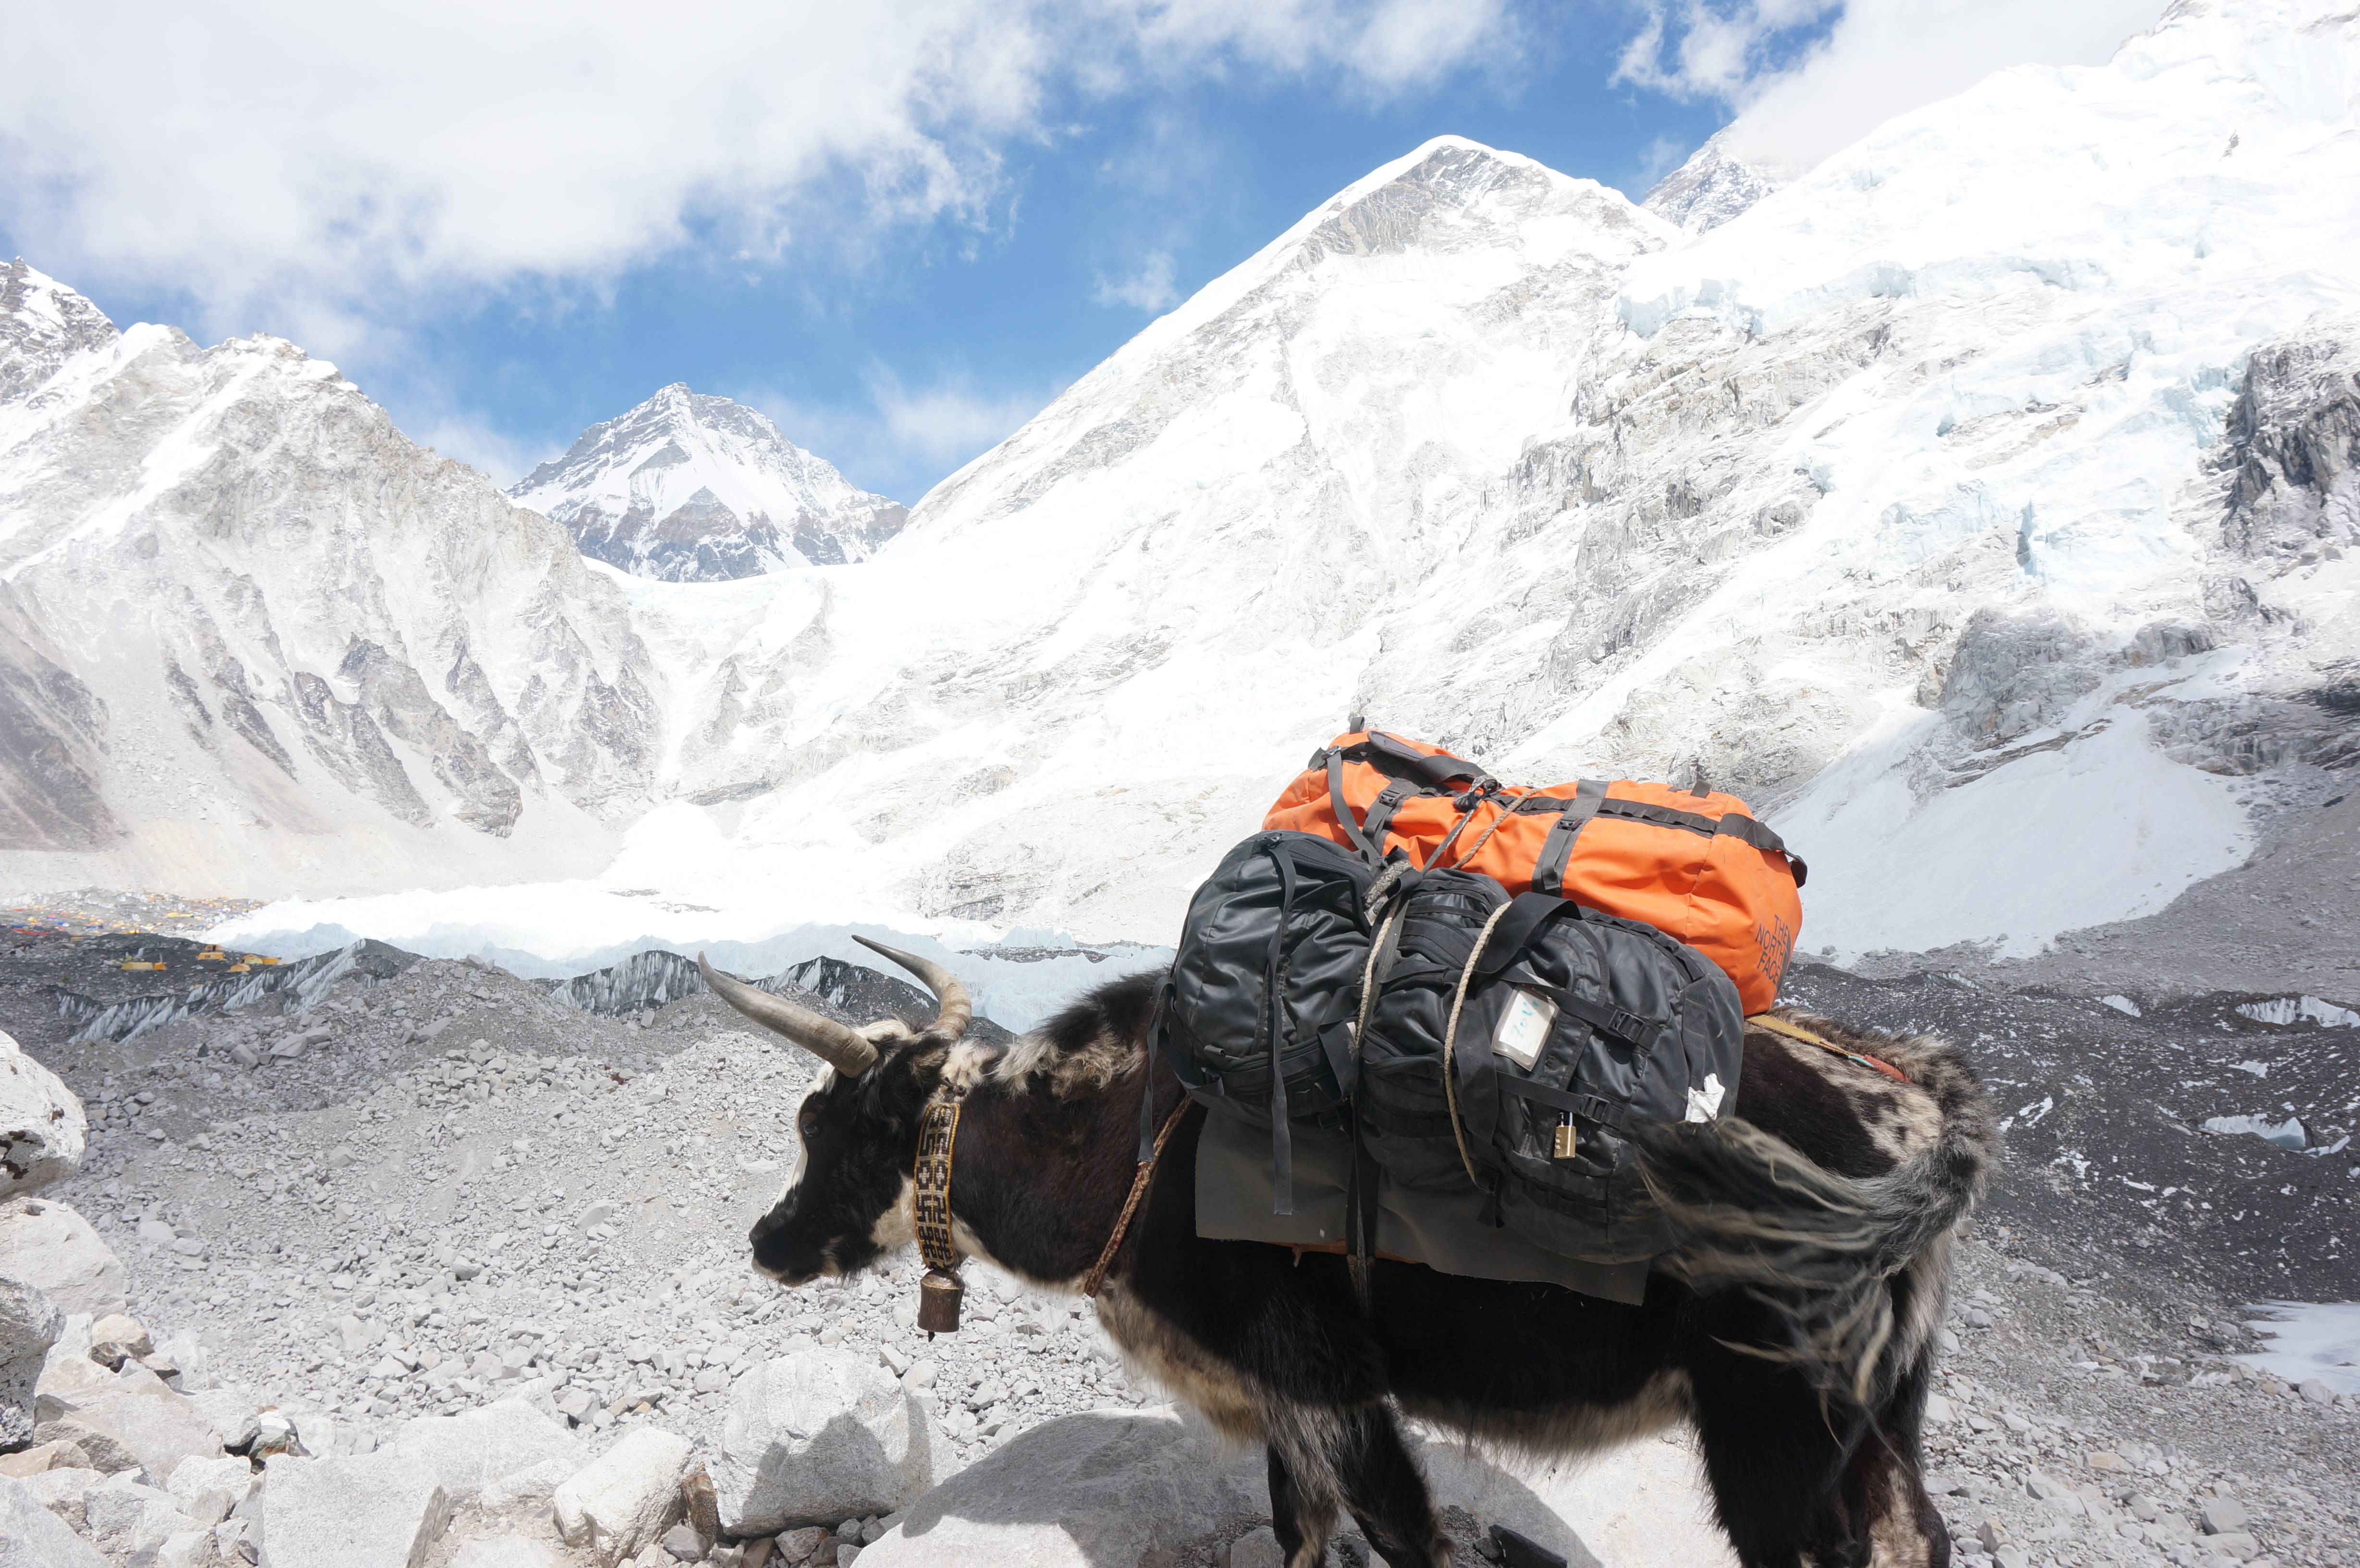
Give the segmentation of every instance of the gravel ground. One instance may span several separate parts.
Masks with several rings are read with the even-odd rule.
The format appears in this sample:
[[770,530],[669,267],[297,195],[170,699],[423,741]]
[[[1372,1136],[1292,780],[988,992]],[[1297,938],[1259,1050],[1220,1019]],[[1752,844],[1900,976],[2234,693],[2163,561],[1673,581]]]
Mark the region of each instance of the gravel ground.
[[[118,967],[134,948],[202,969],[168,939],[20,931],[0,963],[0,1022],[85,1099],[94,1133],[85,1170],[49,1192],[89,1216],[130,1268],[134,1312],[161,1337],[193,1330],[213,1377],[289,1410],[328,1417],[338,1451],[367,1451],[402,1420],[524,1392],[595,1431],[650,1421],[715,1448],[732,1371],[806,1344],[848,1345],[923,1388],[966,1462],[1051,1416],[1156,1399],[1127,1379],[1084,1304],[1036,1296],[974,1265],[964,1332],[931,1342],[914,1331],[915,1258],[882,1276],[785,1292],[747,1273],[743,1237],[792,1165],[792,1112],[813,1064],[703,995],[605,1018],[560,1006],[545,985],[477,963],[388,957],[115,1040],[67,1038],[98,1007],[157,993],[155,973]],[[1942,1029],[1968,1041],[2014,1119],[2002,1186],[1966,1244],[1928,1458],[1965,1563],[2360,1563],[2360,1415],[2348,1399],[2308,1398],[2229,1357],[2255,1348],[2246,1302],[2360,1298],[2351,1247],[2358,1161],[2198,1130],[2203,1117],[2268,1110],[2300,1116],[2316,1147],[2352,1130],[2358,1030],[2265,1024],[2235,1010],[2266,996],[2211,994],[2130,1014],[2087,996],[2014,992],[1954,973],[1878,979],[1810,966],[1793,975],[1792,997],[1862,1024]],[[803,974],[796,1000],[859,1021],[924,1002],[901,983],[842,965]],[[462,1518],[436,1563],[470,1536],[518,1522]]]

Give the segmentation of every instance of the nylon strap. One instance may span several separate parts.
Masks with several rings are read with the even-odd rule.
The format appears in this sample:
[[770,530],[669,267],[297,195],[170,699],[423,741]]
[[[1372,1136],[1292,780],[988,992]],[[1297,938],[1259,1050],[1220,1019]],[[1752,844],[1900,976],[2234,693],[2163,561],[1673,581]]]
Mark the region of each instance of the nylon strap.
[[1353,846],[1372,861],[1382,858],[1362,831],[1344,794],[1342,771],[1344,761],[1341,750],[1330,751],[1327,760],[1327,773],[1332,811]]
[[1716,825],[1716,833],[1738,837],[1759,850],[1781,855],[1788,862],[1797,890],[1806,885],[1808,874],[1807,862],[1786,846],[1780,836],[1756,819],[1735,812],[1723,815]]
[[1502,1074],[1497,1082],[1503,1092],[1579,1116],[1621,1131],[1627,1126],[1626,1109],[1599,1096],[1560,1090],[1511,1074]]
[[1382,855],[1386,832],[1392,818],[1403,801],[1415,792],[1411,786],[1400,780],[1393,780],[1386,785],[1371,803],[1362,825],[1362,833],[1371,846],[1372,853]]
[[940,1088],[922,1111],[917,1154],[912,1171],[914,1227],[922,1258],[929,1269],[953,1273],[961,1260],[952,1238],[951,1190],[954,1154],[963,1091]]
[[1480,767],[1447,753],[1425,754],[1384,732],[1368,732],[1364,741],[1345,749],[1360,753],[1360,757],[1393,778],[1409,777],[1429,790],[1441,790],[1454,780],[1480,781],[1487,777]]
[[1563,877],[1577,837],[1605,803],[1608,780],[1584,779],[1578,783],[1575,796],[1566,805],[1550,829],[1536,859],[1531,884],[1534,891],[1556,896],[1564,892]]
[[[1143,1072],[1147,1082],[1152,1085],[1155,1058],[1166,1009],[1174,989],[1174,982],[1167,976],[1158,990],[1143,1047]],[[1143,1163],[1153,1160],[1154,1127],[1152,1116],[1153,1092],[1142,1096],[1140,1121],[1140,1138],[1137,1159]]]
[[[1171,1136],[1193,1103],[1184,1094],[1155,1137],[1153,1147],[1140,1161],[1129,1193],[1099,1257],[1085,1280],[1082,1294],[1094,1300],[1103,1284],[1105,1277],[1146,1192],[1155,1166]],[[1143,1104],[1152,1107],[1153,1087],[1151,1074],[1143,1096]]]
[[1265,980],[1272,1080],[1267,1108],[1273,1124],[1273,1214],[1292,1214],[1291,1119],[1283,1062],[1285,1030],[1283,977],[1285,936],[1295,890],[1295,870],[1284,845],[1275,840],[1264,840],[1263,848],[1278,867],[1281,878],[1281,904],[1266,958]]
[[1748,1016],[1743,1022],[1750,1027],[1758,1027],[1771,1032],[1813,1045],[1905,1083],[1910,1081],[1904,1073],[1882,1060],[1853,1051],[1800,1027],[1767,1013]]
[[1377,1231],[1379,1171],[1373,1156],[1360,1135],[1356,1116],[1352,1124],[1352,1152],[1346,1194],[1347,1272],[1359,1307],[1364,1317],[1373,1313],[1371,1261]]

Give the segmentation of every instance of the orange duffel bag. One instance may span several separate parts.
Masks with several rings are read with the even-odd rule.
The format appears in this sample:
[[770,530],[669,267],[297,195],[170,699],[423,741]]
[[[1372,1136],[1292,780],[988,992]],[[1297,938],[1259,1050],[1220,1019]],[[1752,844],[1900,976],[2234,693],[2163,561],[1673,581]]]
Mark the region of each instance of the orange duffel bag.
[[1337,736],[1286,788],[1265,817],[1262,827],[1314,833],[1381,859],[1397,848],[1417,867],[1461,869],[1488,875],[1513,894],[1535,890],[1652,926],[1704,953],[1731,975],[1748,1015],[1771,1007],[1800,928],[1805,864],[1737,798],[1644,782],[1591,779],[1541,789],[1502,785],[1480,768],[1435,746],[1372,730]]

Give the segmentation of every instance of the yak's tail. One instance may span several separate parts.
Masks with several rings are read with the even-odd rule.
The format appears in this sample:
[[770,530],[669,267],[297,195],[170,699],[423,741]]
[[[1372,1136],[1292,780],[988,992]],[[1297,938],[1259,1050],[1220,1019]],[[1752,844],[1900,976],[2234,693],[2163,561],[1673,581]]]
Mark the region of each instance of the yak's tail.
[[1979,1203],[1997,1169],[2001,1140],[1989,1097],[1956,1047],[1928,1036],[1861,1045],[1901,1069],[1933,1102],[1940,1122],[1934,1138],[1882,1177],[1856,1180],[1830,1173],[1767,1131],[1738,1119],[1665,1127],[1641,1137],[1642,1173],[1675,1234],[1674,1250],[1655,1266],[1700,1291],[1741,1290],[1772,1310],[1786,1343],[1734,1347],[1805,1367],[1824,1392],[1868,1406],[1891,1351],[1913,1355],[1931,1334],[1948,1279],[1929,1278],[1911,1296],[1924,1322],[1896,1325],[1891,1279],[1916,1265],[1944,1276],[1948,1233]]

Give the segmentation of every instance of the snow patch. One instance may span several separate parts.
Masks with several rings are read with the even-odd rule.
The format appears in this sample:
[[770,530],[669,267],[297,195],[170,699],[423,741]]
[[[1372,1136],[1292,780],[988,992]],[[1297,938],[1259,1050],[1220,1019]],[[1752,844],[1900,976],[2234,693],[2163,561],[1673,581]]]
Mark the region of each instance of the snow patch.
[[2236,1358],[2294,1385],[2318,1377],[2338,1392],[2360,1399],[2360,1302],[2306,1303],[2271,1301],[2246,1309],[2264,1315],[2245,1325],[2271,1342],[2264,1350]]
[[2240,1015],[2255,1021],[2278,1026],[2290,1025],[2300,1020],[2311,1022],[2325,1027],[2360,1027],[2360,1012],[2342,1007],[2308,995],[2239,1005],[2234,1010]]
[[2226,1135],[2252,1134],[2289,1150],[2300,1151],[2306,1149],[2309,1141],[2306,1130],[2299,1118],[2290,1117],[2282,1124],[2273,1124],[2265,1117],[2239,1115],[2209,1117],[2201,1124],[2204,1131]]

